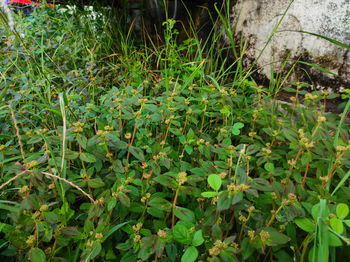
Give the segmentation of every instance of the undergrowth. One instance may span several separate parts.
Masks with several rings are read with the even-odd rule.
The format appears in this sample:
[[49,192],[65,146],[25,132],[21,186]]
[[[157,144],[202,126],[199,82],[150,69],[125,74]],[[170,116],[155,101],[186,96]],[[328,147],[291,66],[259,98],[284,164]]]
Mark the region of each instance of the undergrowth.
[[349,202],[350,150],[349,125],[344,122],[349,102],[342,116],[324,112],[327,100],[337,96],[326,92],[305,92],[304,83],[290,83],[286,88],[291,94],[291,104],[278,104],[272,90],[256,84],[241,64],[244,45],[240,46],[230,70],[226,70],[224,56],[214,47],[203,50],[197,38],[191,38],[180,44],[176,42],[177,32],[171,19],[165,23],[164,45],[158,46],[145,42],[139,43],[133,36],[132,25],[128,31],[99,15],[94,21],[85,13],[78,10],[73,12],[39,8],[29,17],[16,16],[16,32],[1,28],[0,57],[0,131],[0,255],[10,261],[284,261],[338,261],[349,255]]

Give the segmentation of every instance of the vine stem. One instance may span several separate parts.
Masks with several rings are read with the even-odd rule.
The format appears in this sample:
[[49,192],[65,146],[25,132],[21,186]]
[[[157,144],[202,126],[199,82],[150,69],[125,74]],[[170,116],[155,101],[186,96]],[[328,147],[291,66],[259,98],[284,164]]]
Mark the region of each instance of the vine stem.
[[178,196],[179,191],[181,187],[181,185],[179,185],[176,191],[172,206],[173,210],[172,211],[172,226],[171,228],[173,229],[175,222],[175,216],[174,211],[176,207],[176,204]]
[[[136,133],[137,125],[136,120],[135,123],[133,132],[132,139],[130,141],[129,146],[128,144],[128,149],[131,147],[134,141],[135,133]],[[130,150],[128,150],[125,169],[125,173],[127,172],[129,164]]]
[[282,204],[272,216],[270,220],[266,226],[269,227],[272,223],[276,217],[278,213],[282,210],[283,206]]

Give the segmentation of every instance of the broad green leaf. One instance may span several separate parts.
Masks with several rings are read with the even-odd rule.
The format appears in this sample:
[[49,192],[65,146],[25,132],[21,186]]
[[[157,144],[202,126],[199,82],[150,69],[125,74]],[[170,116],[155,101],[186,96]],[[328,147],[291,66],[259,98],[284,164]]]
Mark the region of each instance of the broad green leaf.
[[90,254],[89,258],[92,259],[93,259],[98,256],[102,249],[101,243],[96,241],[94,241],[93,246],[93,248]]
[[267,163],[265,163],[264,166],[265,170],[269,172],[274,172],[274,164],[271,162]]
[[267,227],[263,228],[263,230],[268,232],[270,236],[270,240],[269,244],[270,246],[274,246],[278,245],[285,244],[290,240],[289,237],[281,233],[274,228],[270,227]]
[[187,141],[192,140],[194,137],[194,131],[190,128],[187,134]]
[[165,248],[166,252],[167,255],[169,259],[173,262],[175,261],[177,253],[177,249],[175,243],[168,243]]
[[[233,199],[229,196],[227,190],[219,195],[219,198],[217,204],[217,209],[220,211],[226,210],[230,208]],[[235,197],[239,195],[237,194],[236,194]]]
[[188,155],[191,155],[193,151],[193,148],[189,145],[185,145],[185,149]]
[[209,192],[203,192],[200,194],[204,197],[209,198],[216,197],[218,193],[217,192],[213,192],[211,191]]
[[33,248],[29,251],[28,255],[30,260],[34,262],[44,262],[46,261],[46,257],[44,252],[39,248]]
[[294,221],[297,226],[303,230],[310,233],[315,231],[315,225],[310,219],[306,218],[296,218]]
[[191,246],[189,247],[188,247],[184,253],[181,258],[181,262],[193,262],[197,259],[198,255],[198,251],[195,247]]
[[342,242],[336,235],[331,232],[328,232],[329,241],[329,245],[335,247],[342,246]]
[[341,203],[337,205],[336,210],[337,217],[340,219],[343,219],[347,217],[349,213],[349,209],[348,205],[344,204],[345,203]]
[[148,204],[149,206],[153,206],[161,210],[170,210],[172,208],[172,204],[167,200],[159,197],[155,197],[150,200]]
[[173,231],[173,235],[175,240],[180,243],[185,244],[190,244],[190,234],[188,230],[185,226],[177,224],[177,225],[174,226]]
[[141,161],[145,161],[145,158],[143,153],[141,149],[131,146],[129,148],[129,152],[136,158]]
[[343,223],[338,219],[338,218],[334,217],[330,219],[330,224],[332,228],[336,233],[341,234],[343,233],[344,229]]
[[176,217],[185,222],[194,223],[195,221],[195,217],[194,212],[189,209],[181,207],[176,206],[174,209],[174,213]]
[[192,243],[193,246],[199,246],[203,244],[204,240],[204,239],[202,235],[202,230],[199,230],[197,231],[193,234]]
[[231,249],[229,248],[226,250],[221,250],[219,255],[220,257],[220,261],[229,262],[239,262],[235,256],[234,257],[233,253],[229,252],[228,249]]
[[210,186],[213,190],[218,191],[220,188],[222,184],[222,180],[219,175],[214,174],[210,174],[208,178],[208,182]]
[[89,153],[81,153],[80,155],[80,159],[85,162],[92,163],[96,162],[96,160],[95,156]]
[[113,196],[109,201],[107,205],[107,208],[108,212],[114,208],[115,207],[117,202],[115,198]]
[[79,157],[79,152],[68,150],[66,150],[65,155],[65,159],[70,160],[74,160]]
[[94,188],[100,188],[105,186],[105,184],[101,178],[100,177],[96,177],[98,178],[90,179],[88,182],[89,187]]
[[350,220],[345,220],[343,221],[349,228],[350,226]]
[[87,145],[87,138],[85,136],[78,134],[76,137],[78,144],[84,149],[86,149]]
[[161,219],[165,217],[164,211],[161,210],[154,207],[148,207],[147,209],[147,213],[148,213],[154,217],[160,218]]
[[250,257],[254,251],[254,249],[251,243],[250,244],[250,239],[248,238],[244,238],[242,242],[242,255],[243,261],[244,261]]
[[125,207],[130,207],[130,198],[123,192],[119,192],[118,195],[118,197],[122,205],[127,206]]
[[162,185],[166,187],[175,189],[177,188],[177,184],[174,179],[168,176],[164,175],[160,175],[154,178],[153,179],[153,180]]

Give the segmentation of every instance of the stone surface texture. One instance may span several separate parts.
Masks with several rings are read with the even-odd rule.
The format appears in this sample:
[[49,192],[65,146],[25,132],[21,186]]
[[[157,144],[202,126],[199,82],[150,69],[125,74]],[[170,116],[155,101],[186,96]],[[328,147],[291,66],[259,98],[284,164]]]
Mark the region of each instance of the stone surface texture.
[[[350,42],[350,0],[295,0],[291,5],[279,27],[257,62],[257,66],[266,77],[270,78],[271,64],[274,71],[278,72],[282,64],[289,55],[290,62],[287,67],[291,68],[292,64],[298,60],[313,63],[341,76],[338,78],[302,64],[297,64],[289,81],[298,80],[309,80],[313,88],[330,90],[337,93],[344,88],[350,88],[350,50],[340,47],[324,39],[308,34],[289,31],[298,30],[316,33],[336,40],[349,46]],[[237,21],[236,34],[238,40],[242,31],[248,42],[248,47],[246,51],[245,62],[248,66],[258,57],[278,22],[289,5],[290,1],[282,0],[237,0],[233,7],[232,14],[233,24]]]

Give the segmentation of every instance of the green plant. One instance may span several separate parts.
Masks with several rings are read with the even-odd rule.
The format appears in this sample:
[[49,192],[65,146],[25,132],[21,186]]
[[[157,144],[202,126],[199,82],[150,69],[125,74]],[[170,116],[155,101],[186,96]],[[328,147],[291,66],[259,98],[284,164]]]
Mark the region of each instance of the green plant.
[[[243,46],[239,50],[234,73],[216,67],[219,63],[215,54],[205,54],[197,38],[177,44],[173,20],[165,23],[165,45],[158,46],[142,42],[138,45],[131,26],[107,23],[101,16],[92,22],[84,11],[71,15],[46,9],[36,9],[36,16],[17,17],[19,30],[26,32],[21,41],[8,30],[2,29],[0,57],[1,87],[0,134],[0,254],[8,259],[40,261],[199,261],[307,261],[335,259],[347,252],[349,219],[347,202],[350,198],[348,182],[350,164],[349,125],[345,120],[349,103],[341,116],[316,110],[334,95],[320,92],[308,93],[302,89],[303,83],[293,83],[288,87],[293,103],[272,109],[267,102],[284,81],[280,78],[272,88],[259,87],[244,69],[240,59]],[[38,32],[31,27],[45,23],[47,28]],[[299,106],[300,95],[305,97],[305,107]]]

